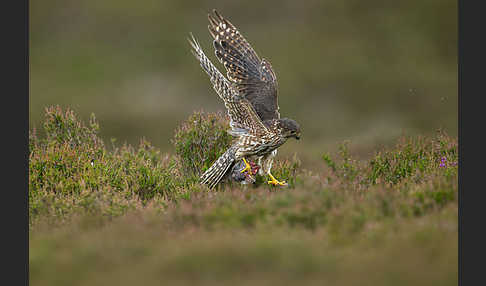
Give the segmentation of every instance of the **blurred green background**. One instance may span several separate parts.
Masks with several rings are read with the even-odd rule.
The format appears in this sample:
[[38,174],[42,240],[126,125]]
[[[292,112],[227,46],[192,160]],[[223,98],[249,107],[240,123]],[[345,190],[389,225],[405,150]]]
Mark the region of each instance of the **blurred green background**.
[[210,86],[208,78],[192,55],[187,40],[190,31],[197,37],[206,53],[222,71],[222,66],[215,59],[207,26],[207,13],[215,8],[238,28],[260,55],[271,62],[279,81],[279,103],[282,116],[296,119],[303,128],[302,141],[283,144],[281,154],[295,153],[304,158],[309,158],[336,147],[338,143],[348,139],[359,149],[375,148],[377,144],[387,144],[402,134],[429,134],[442,127],[451,135],[457,135],[457,1],[448,0],[380,1],[339,0],[329,1],[189,1],[147,0],[143,1],[99,0],[30,0],[30,127],[41,128],[45,106],[56,104],[72,107],[85,121],[93,111],[100,122],[102,136],[108,144],[113,136],[120,143],[138,144],[140,138],[145,137],[164,151],[173,152],[170,142],[175,128],[195,110],[216,111],[225,108]]

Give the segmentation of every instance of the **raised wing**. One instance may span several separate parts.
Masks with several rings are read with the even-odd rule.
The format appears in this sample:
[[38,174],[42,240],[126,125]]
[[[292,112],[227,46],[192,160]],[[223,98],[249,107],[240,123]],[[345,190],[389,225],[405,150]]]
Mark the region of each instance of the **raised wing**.
[[262,121],[247,98],[243,97],[233,90],[230,83],[211,62],[204,53],[196,39],[191,35],[189,42],[193,48],[192,52],[199,61],[202,68],[209,76],[214,88],[224,103],[230,118],[230,125],[232,129],[231,135],[240,135],[245,133],[258,134],[263,134],[269,131]]
[[226,103],[235,93],[231,88],[230,83],[212,63],[207,57],[197,41],[191,33],[191,39],[188,40],[193,49],[191,51],[195,57],[199,60],[200,65],[202,68],[208,75],[213,86],[213,87],[221,99]]
[[246,40],[239,32],[236,27],[214,10],[215,17],[208,14],[210,24],[208,28],[214,40],[213,43],[215,50],[215,54],[218,59],[224,66],[227,71],[227,77],[234,85],[239,94],[245,97],[251,103],[259,117],[264,121],[280,118],[277,96],[277,82],[275,74],[269,62],[264,59],[260,59],[254,50]]

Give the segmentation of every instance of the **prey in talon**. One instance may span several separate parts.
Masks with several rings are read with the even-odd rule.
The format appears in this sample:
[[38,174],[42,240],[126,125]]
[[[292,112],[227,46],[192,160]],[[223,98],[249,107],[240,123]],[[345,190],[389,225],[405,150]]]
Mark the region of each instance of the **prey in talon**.
[[[240,162],[233,167],[231,173],[231,179],[234,181],[239,182],[242,184],[252,184],[256,182],[256,180],[255,176],[260,168],[255,162],[248,160],[247,159],[246,163],[242,160],[240,160]],[[246,164],[247,162],[249,166],[249,170],[246,165]]]

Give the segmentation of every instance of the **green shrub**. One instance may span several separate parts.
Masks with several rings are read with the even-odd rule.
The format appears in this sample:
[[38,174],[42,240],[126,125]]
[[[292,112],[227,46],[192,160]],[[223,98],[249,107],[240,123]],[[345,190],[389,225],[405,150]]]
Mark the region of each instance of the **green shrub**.
[[[90,117],[89,125],[85,125],[70,109],[63,111],[60,106],[46,108],[44,127],[45,138],[39,138],[35,129],[29,131],[29,211],[31,223],[40,217],[51,217],[54,221],[69,218],[73,213],[100,214],[109,216],[121,215],[127,210],[142,206],[154,200],[163,203],[182,199],[189,200],[192,194],[205,190],[198,183],[199,174],[207,169],[230,146],[232,138],[226,131],[228,127],[226,118],[220,114],[205,114],[197,111],[177,129],[173,142],[176,150],[176,156],[163,154],[143,138],[137,148],[125,144],[119,148],[113,144],[112,150],[108,151],[98,134],[99,126],[94,115]],[[300,163],[296,157],[292,160],[276,161],[273,173],[280,179],[289,180],[289,185],[294,186],[297,172]],[[266,180],[260,176],[260,182]]]
[[341,164],[337,164],[331,157],[328,153],[323,154],[322,158],[326,164],[332,171],[335,176],[345,181],[349,182],[353,181],[356,177],[358,173],[359,166],[357,165],[357,161],[352,159],[348,151],[349,141],[344,141],[339,147],[339,154],[341,158]]
[[156,197],[160,200],[165,201],[175,200],[185,192],[180,187],[181,182],[177,169],[175,159],[167,155],[163,155],[148,142],[142,139],[137,149],[125,144],[120,148],[115,146],[113,151],[107,151],[98,135],[99,126],[93,114],[88,127],[78,119],[72,110],[63,111],[58,107],[48,107],[46,111],[46,120],[44,124],[45,138],[38,138],[34,129],[29,133],[29,215],[31,223],[42,215],[56,217],[62,219],[76,212],[89,213],[99,213],[110,216],[123,214],[125,210],[145,204]]
[[[297,189],[291,192],[268,192],[267,190],[285,190],[286,188],[269,186],[265,189],[236,190],[206,200],[209,191],[197,182],[198,172],[210,166],[229,145],[231,137],[226,133],[225,119],[222,115],[195,113],[177,131],[173,142],[178,151],[175,156],[163,154],[143,138],[137,148],[126,144],[108,151],[97,133],[100,128],[93,117],[88,127],[69,110],[65,112],[58,107],[46,109],[45,138],[38,138],[35,128],[29,132],[29,215],[31,225],[42,218],[55,223],[61,222],[75,215],[90,215],[110,218],[149,205],[163,211],[174,202],[190,201],[189,214],[180,217],[185,223],[211,227],[221,225],[253,228],[259,225],[301,227],[312,230],[328,225],[330,234],[338,238],[359,232],[371,223],[389,218],[420,216],[457,201],[457,140],[441,132],[434,138],[402,138],[394,148],[379,152],[369,160],[355,160],[349,155],[347,142],[341,145],[339,151],[342,161],[334,160],[327,154],[322,157],[331,170],[326,179],[309,172],[300,172],[300,162],[297,157],[275,161],[272,172],[277,179],[288,181],[289,187]],[[268,178],[258,175],[255,187],[266,185]]]
[[80,147],[97,150],[101,150],[103,147],[103,141],[98,137],[99,127],[94,114],[91,114],[89,122],[89,126],[85,126],[76,116],[72,110],[68,109],[63,113],[62,109],[58,106],[55,107],[48,107],[45,112],[46,118],[44,125],[44,129],[47,137],[46,139],[48,142],[60,144],[68,144],[73,147]]
[[205,171],[230,147],[233,137],[226,132],[229,127],[228,119],[220,113],[206,113],[199,111],[194,113],[176,129],[174,138],[172,142],[175,148],[175,152],[179,160],[182,174],[189,180],[196,182],[201,174]]
[[427,137],[401,137],[394,148],[376,153],[371,160],[364,162],[359,162],[350,157],[347,148],[348,143],[344,142],[339,149],[339,153],[341,157],[341,163],[336,163],[327,152],[322,157],[322,158],[332,173],[339,181],[353,184],[357,187],[364,187],[382,183],[396,185],[408,178],[417,183],[423,180],[428,175],[441,169],[449,177],[454,177],[457,168],[450,168],[457,166],[458,159],[457,146],[457,139],[452,138],[442,131],[438,131],[437,135],[431,138]]
[[435,138],[420,137],[412,138],[401,138],[393,150],[378,153],[369,163],[369,172],[366,179],[370,183],[375,184],[381,181],[392,184],[396,184],[408,177],[413,177],[417,181],[423,180],[424,175],[437,169],[437,167],[447,169],[448,165],[457,164],[458,160],[457,145],[457,140],[450,137],[443,131],[439,131]]

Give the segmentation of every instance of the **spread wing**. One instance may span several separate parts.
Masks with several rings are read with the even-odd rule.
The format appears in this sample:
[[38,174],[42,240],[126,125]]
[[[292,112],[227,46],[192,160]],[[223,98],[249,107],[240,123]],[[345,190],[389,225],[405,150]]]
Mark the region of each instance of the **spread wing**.
[[216,91],[219,97],[226,103],[235,93],[233,89],[231,88],[231,84],[220,72],[213,64],[205,54],[201,47],[199,43],[191,33],[191,38],[188,40],[193,49],[191,51],[196,58],[199,62],[202,68],[208,75],[215,91]]
[[204,53],[198,42],[191,34],[191,39],[188,40],[193,49],[192,51],[194,55],[199,61],[202,68],[209,76],[215,90],[224,103],[229,115],[231,129],[230,133],[236,136],[248,133],[258,135],[264,134],[268,132],[268,128],[264,125],[262,121],[255,111],[253,106],[248,99],[240,95],[232,89],[230,82],[225,78],[211,62]]
[[227,77],[234,85],[239,94],[243,96],[251,103],[259,117],[263,121],[280,118],[277,96],[277,82],[275,74],[269,62],[264,59],[261,60],[251,46],[235,27],[235,26],[225,19],[215,10],[213,10],[215,16],[208,15],[210,24],[208,28],[211,34],[214,39],[213,43],[215,50],[215,54],[218,59],[224,66],[227,71]]

